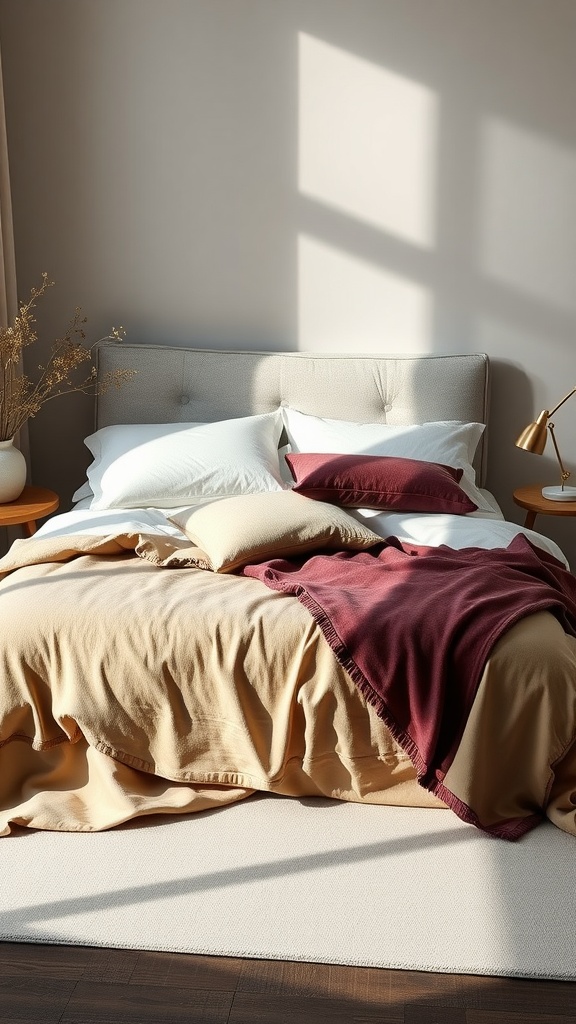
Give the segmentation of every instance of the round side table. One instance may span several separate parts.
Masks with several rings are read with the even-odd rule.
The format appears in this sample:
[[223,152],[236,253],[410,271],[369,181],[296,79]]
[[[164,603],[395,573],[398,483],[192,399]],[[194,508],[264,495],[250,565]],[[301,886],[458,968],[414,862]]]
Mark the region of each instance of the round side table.
[[59,498],[56,493],[46,488],[34,486],[26,486],[20,496],[13,501],[6,503],[0,503],[0,527],[9,527],[23,523],[26,536],[32,536],[37,530],[37,521],[57,510],[59,506]]
[[527,510],[524,526],[529,529],[533,528],[536,517],[539,514],[576,517],[576,501],[556,501],[545,498],[542,494],[542,483],[519,488],[513,492],[513,500],[519,506]]

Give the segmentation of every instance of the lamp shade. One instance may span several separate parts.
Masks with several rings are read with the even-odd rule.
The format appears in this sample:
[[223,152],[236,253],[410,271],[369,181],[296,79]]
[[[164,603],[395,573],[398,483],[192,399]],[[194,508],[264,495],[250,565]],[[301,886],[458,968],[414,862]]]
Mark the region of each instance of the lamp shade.
[[535,421],[529,424],[522,432],[516,441],[516,446],[522,449],[539,455],[543,454],[545,448],[547,437],[547,425],[550,413],[546,410],[543,410]]

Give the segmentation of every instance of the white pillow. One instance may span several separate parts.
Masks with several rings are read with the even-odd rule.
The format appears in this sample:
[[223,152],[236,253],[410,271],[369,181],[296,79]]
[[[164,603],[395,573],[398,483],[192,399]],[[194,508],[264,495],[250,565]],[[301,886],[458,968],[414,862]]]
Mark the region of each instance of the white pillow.
[[282,428],[282,415],[277,412],[208,423],[116,425],[102,428],[86,438],[85,443],[95,458],[87,470],[87,479],[94,496],[89,506],[93,509],[147,507],[170,508],[236,494],[282,490],[284,486],[280,472],[278,445]]
[[[174,433],[183,427],[197,425],[192,423],[185,424],[179,423],[167,423],[165,424],[119,424],[100,429],[88,437],[84,441],[94,458],[87,472],[88,477],[73,494],[72,501],[76,502],[89,498],[94,499],[93,491],[90,482],[90,478],[98,483],[108,463],[119,456],[151,439]],[[101,464],[102,456],[102,441],[105,448],[104,465]]]
[[493,511],[475,484],[475,471],[472,464],[479,441],[485,428],[485,424],[454,421],[434,421],[410,425],[393,425],[381,423],[361,423],[317,417],[302,413],[289,407],[282,407],[282,413],[288,440],[294,452],[386,455],[439,463],[463,470],[460,486],[476,505],[484,511]]
[[93,498],[93,493],[89,483],[86,480],[74,493],[72,497],[72,502],[77,502],[87,498]]

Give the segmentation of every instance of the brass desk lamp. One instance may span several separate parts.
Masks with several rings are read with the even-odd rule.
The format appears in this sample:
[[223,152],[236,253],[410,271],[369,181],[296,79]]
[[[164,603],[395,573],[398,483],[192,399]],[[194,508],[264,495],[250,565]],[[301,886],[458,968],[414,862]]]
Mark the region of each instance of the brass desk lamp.
[[516,446],[524,450],[540,455],[544,452],[548,430],[552,439],[561,475],[561,485],[542,487],[542,497],[558,501],[576,501],[576,486],[565,486],[570,474],[563,464],[554,432],[554,424],[551,420],[551,416],[576,392],[576,386],[550,411],[544,409],[534,422],[530,423],[522,432],[516,442]]

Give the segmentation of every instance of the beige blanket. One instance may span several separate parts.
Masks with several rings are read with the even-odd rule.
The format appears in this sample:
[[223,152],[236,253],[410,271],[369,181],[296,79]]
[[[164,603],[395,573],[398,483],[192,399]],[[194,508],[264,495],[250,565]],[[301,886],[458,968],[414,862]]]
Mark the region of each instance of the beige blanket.
[[[315,622],[298,601],[269,590],[256,580],[208,572],[196,567],[197,551],[166,537],[121,534],[105,538],[86,535],[17,541],[0,566],[0,835],[10,832],[10,822],[37,828],[87,831],[109,827],[140,815],[201,810],[240,799],[257,790],[296,796],[319,796],[374,803],[444,807],[418,785],[410,762],[334,658]],[[558,826],[576,834],[575,680],[576,644],[549,614],[543,613],[522,621],[499,642],[489,660],[459,753],[450,771],[450,788],[476,810],[484,823],[543,809]]]

